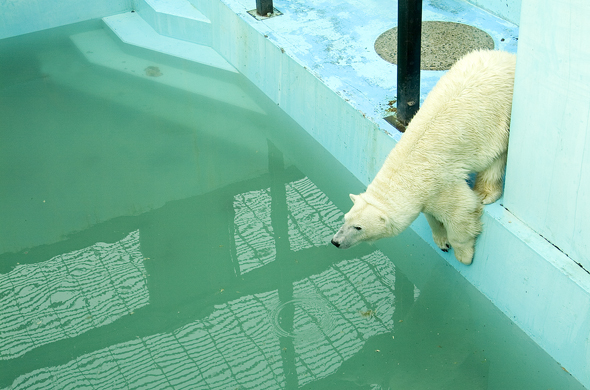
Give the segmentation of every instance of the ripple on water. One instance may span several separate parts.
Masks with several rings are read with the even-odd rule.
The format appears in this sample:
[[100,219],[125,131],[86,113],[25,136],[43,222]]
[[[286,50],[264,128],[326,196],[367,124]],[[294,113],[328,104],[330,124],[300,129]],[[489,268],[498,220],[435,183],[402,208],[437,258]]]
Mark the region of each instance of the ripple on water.
[[311,341],[326,338],[335,327],[335,323],[331,308],[325,300],[314,298],[296,298],[281,304],[271,312],[271,322],[278,336],[294,338],[300,340]]

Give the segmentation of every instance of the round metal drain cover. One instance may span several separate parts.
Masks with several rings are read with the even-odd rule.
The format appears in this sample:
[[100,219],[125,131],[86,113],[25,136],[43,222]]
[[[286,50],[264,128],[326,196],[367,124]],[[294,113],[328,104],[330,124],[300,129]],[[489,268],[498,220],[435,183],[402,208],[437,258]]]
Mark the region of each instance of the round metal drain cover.
[[[494,42],[489,34],[473,26],[452,22],[430,21],[423,21],[421,39],[421,70],[445,70],[450,68],[459,58],[476,49],[494,49]],[[385,60],[397,65],[397,27],[386,31],[378,37],[374,44],[376,52]]]

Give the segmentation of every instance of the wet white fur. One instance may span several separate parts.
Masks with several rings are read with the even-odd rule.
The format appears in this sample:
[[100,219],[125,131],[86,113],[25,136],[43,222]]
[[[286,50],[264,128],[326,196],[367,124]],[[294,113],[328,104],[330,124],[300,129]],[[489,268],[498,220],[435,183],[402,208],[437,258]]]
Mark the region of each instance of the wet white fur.
[[[473,259],[475,239],[481,230],[482,205],[494,202],[501,196],[507,151],[516,56],[502,51],[475,51],[460,59],[437,83],[366,191],[358,196],[351,195],[354,205],[345,216],[345,223],[331,241],[341,248],[348,248],[358,243],[397,235],[409,226],[421,212],[425,213],[432,230],[434,241],[445,252],[451,245],[459,262],[470,265]],[[470,172],[478,172],[473,191],[467,184],[466,178]]]

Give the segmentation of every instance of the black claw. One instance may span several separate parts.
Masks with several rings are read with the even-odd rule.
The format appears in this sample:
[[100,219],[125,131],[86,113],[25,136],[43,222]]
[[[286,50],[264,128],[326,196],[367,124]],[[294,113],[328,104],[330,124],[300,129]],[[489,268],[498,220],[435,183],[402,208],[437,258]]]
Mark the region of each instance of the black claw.
[[445,248],[447,249],[440,249],[444,252],[448,252],[449,248]]

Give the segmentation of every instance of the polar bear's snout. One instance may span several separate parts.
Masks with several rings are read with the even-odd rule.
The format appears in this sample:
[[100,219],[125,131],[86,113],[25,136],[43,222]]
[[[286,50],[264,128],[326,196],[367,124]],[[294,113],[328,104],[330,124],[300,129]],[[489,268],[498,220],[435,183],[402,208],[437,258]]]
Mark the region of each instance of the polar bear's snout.
[[358,237],[356,237],[354,233],[350,232],[351,228],[347,228],[346,223],[333,237],[330,242],[336,247],[342,249],[347,249],[355,245],[359,242]]
[[346,245],[343,245],[344,241],[345,241],[345,237],[342,231],[343,227],[332,237],[331,242],[335,247],[343,249],[346,249]]
[[345,249],[345,246],[342,246],[344,239],[341,232],[342,229],[341,229],[332,237],[331,242],[335,247],[340,248]]
[[336,247],[340,249],[347,249],[355,245],[356,245],[356,243],[352,244],[348,242],[347,243],[344,239],[340,240],[338,240],[335,236],[333,239],[332,237],[331,243]]

